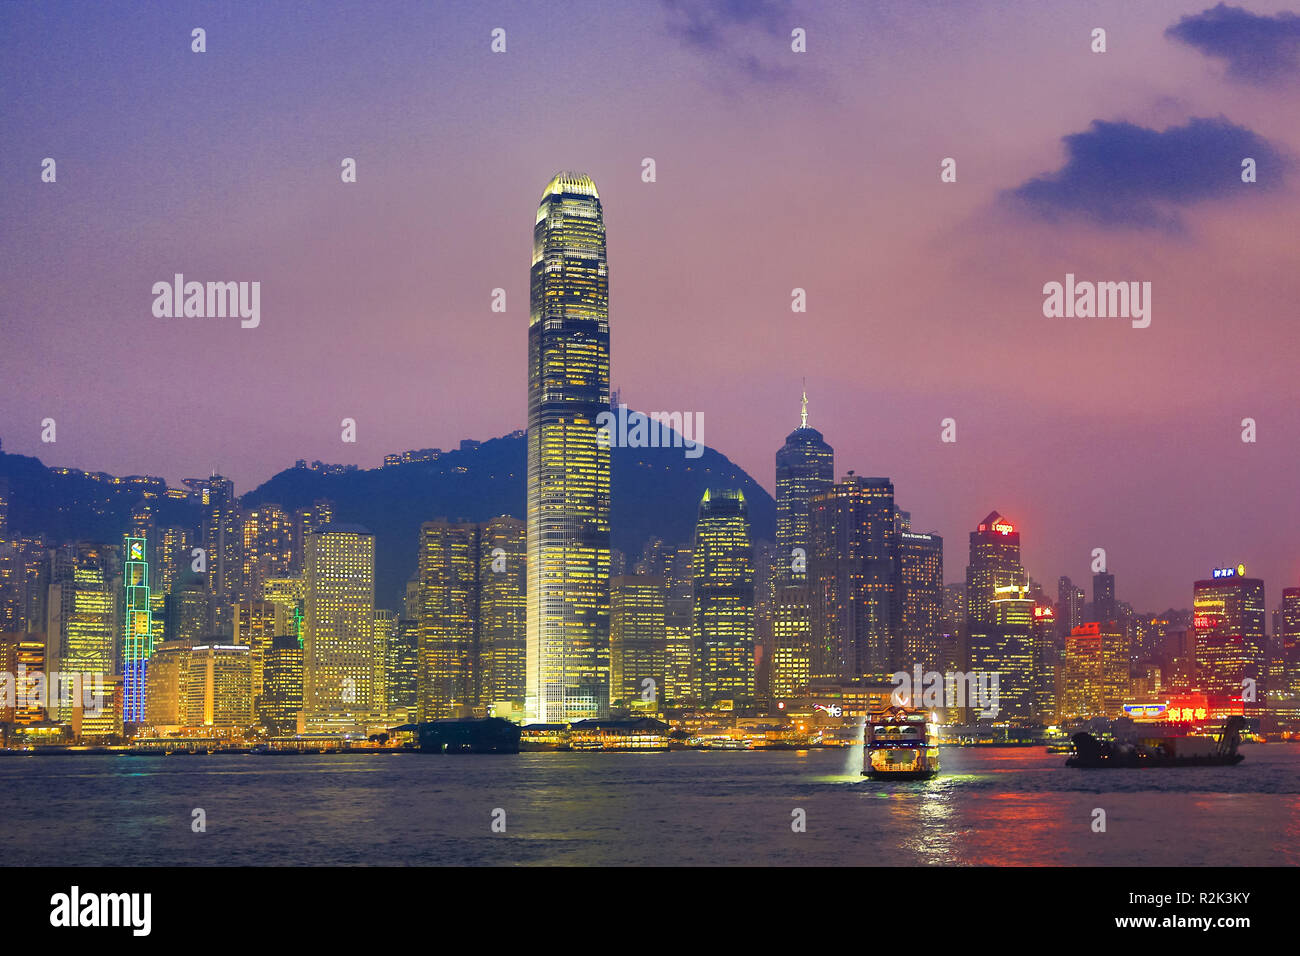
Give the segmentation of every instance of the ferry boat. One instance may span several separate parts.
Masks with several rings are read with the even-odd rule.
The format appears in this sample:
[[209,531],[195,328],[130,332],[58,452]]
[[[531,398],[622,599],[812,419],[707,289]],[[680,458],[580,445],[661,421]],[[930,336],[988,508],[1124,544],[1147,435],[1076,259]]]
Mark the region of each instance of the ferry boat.
[[875,780],[923,780],[932,778],[939,773],[939,750],[934,726],[926,710],[895,706],[869,715],[865,730],[863,775]]

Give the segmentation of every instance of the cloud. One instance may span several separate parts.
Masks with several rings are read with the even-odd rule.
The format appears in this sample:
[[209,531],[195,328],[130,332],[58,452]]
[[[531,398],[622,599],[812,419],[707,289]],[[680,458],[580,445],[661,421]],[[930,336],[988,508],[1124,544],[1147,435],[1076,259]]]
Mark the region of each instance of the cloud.
[[1260,84],[1300,74],[1300,16],[1284,11],[1274,16],[1257,15],[1244,9],[1221,4],[1198,14],[1185,16],[1164,32],[1166,36],[1192,46],[1208,56],[1227,61],[1229,76],[1238,80]]
[[669,15],[668,33],[696,51],[730,62],[731,67],[755,80],[766,82],[784,82],[791,78],[794,71],[788,65],[779,65],[754,53],[750,41],[755,33],[765,34],[770,40],[787,39],[772,45],[773,55],[788,52],[788,33],[795,24],[792,0],[662,0]]
[[[1158,131],[1126,122],[1094,121],[1088,130],[1063,137],[1068,158],[1064,166],[1054,173],[1034,178],[1001,195],[1004,202],[1039,219],[1080,218],[1108,227],[1158,228],[1173,231],[1182,229],[1178,210],[1203,201],[1224,198],[1239,191],[1279,185],[1287,162],[1279,150],[1258,134],[1221,118],[1193,118],[1185,124]],[[1248,156],[1256,161],[1260,181],[1250,187],[1241,182],[1242,160]]]

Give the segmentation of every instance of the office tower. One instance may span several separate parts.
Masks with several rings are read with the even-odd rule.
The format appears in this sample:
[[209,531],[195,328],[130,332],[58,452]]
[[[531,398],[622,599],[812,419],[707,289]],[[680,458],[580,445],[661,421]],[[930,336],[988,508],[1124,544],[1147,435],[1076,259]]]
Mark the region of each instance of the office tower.
[[769,697],[774,702],[795,697],[807,687],[811,677],[812,643],[811,603],[809,586],[806,582],[798,584],[784,584],[779,586],[773,614],[773,642]]
[[695,698],[694,559],[692,548],[679,548],[666,551],[664,555],[666,668],[664,699],[668,704],[681,705]]
[[8,539],[9,529],[10,490],[7,478],[0,478],[0,541]]
[[916,664],[921,664],[924,672],[940,668],[944,588],[943,577],[943,541],[939,535],[932,533],[915,533],[905,529],[897,534],[897,559],[894,592],[894,606],[898,641],[902,651],[901,668],[910,672]]
[[694,630],[695,635],[697,695],[705,705],[724,699],[736,701],[752,699],[756,696],[754,649],[755,576],[753,548],[750,539],[748,512],[743,494],[740,490],[708,489],[699,506],[693,560]]
[[417,716],[419,627],[418,620],[405,618],[398,621],[395,636],[389,641],[386,665],[386,706],[390,726],[416,721]]
[[774,648],[774,617],[778,582],[785,578],[785,571],[789,569],[790,561],[783,558],[780,549],[770,542],[757,542],[754,546],[755,575],[754,655],[755,661],[756,701],[761,709],[766,709],[770,699],[772,659]]
[[[47,663],[51,673],[94,675],[106,680],[117,673],[117,621],[114,588],[116,562],[108,546],[87,542],[56,548],[50,555],[50,580],[47,604]],[[74,712],[82,707],[82,699],[68,700],[61,696],[57,703],[52,698],[50,710],[55,720],[74,721]]]
[[975,672],[998,675],[1000,700],[998,722],[1028,723],[1034,717],[1034,658],[1031,632],[1033,600],[1029,593],[1029,578],[1020,562],[1020,534],[1012,523],[994,510],[970,533],[970,556],[967,571],[967,644],[971,670]]
[[205,552],[206,571],[209,591],[214,596],[212,629],[214,633],[229,633],[230,608],[237,600],[242,587],[242,535],[239,510],[233,482],[215,473],[204,482],[200,492],[203,509],[202,546]]
[[192,640],[167,640],[156,644],[147,673],[146,716],[145,722],[153,731],[165,733],[180,728],[185,722],[185,697],[188,684],[188,670],[191,648],[200,642]]
[[667,644],[665,614],[665,580],[659,576],[632,575],[611,578],[610,661],[610,705],[651,712],[663,709],[667,667]]
[[241,602],[234,607],[232,618],[233,635],[231,643],[250,647],[252,693],[255,707],[258,699],[263,692],[265,656],[274,637],[291,632],[291,618],[282,605],[272,601],[262,600],[249,600]]
[[1102,643],[1103,670],[1102,675],[1102,701],[1104,714],[1111,717],[1120,716],[1123,712],[1123,704],[1130,699],[1132,690],[1131,666],[1131,636],[1127,628],[1118,622],[1112,621],[1098,625]]
[[834,455],[832,447],[825,442],[821,433],[808,425],[808,407],[806,391],[803,396],[800,426],[787,437],[784,446],[776,452],[776,504],[777,514],[776,543],[782,558],[781,583],[799,583],[806,580],[806,570],[811,544],[811,502],[815,496],[829,490],[834,483]]
[[478,573],[479,537],[478,526],[473,523],[438,520],[424,523],[421,528],[419,557],[420,601],[419,721],[470,716],[477,703],[478,653],[476,634],[479,606]]
[[257,717],[271,736],[290,736],[299,732],[302,726],[303,710],[303,650],[295,634],[274,636],[265,652],[263,686],[262,692],[257,702]]
[[1258,682],[1261,676],[1265,643],[1265,604],[1264,583],[1261,579],[1245,577],[1244,564],[1233,568],[1215,569],[1212,578],[1195,581],[1193,603],[1196,663],[1200,688],[1213,697],[1243,700],[1247,714],[1259,714],[1264,700],[1263,690],[1256,685],[1252,702],[1248,681]]
[[12,723],[18,725],[29,725],[47,719],[43,701],[45,694],[45,642],[42,634],[22,632],[0,632],[0,674],[9,675],[13,697],[9,697],[8,693],[0,694],[0,723]]
[[123,721],[129,724],[145,722],[148,661],[153,649],[152,621],[153,617],[150,595],[149,564],[147,560],[147,541],[141,537],[125,536],[124,541],[125,562],[123,569],[124,598],[123,623],[123,640],[121,666],[124,698]]
[[158,531],[157,564],[157,572],[154,576],[154,593],[171,594],[179,580],[189,580],[193,575],[193,536],[190,529],[181,527],[165,527]]
[[183,689],[183,704],[184,724],[189,727],[234,730],[246,728],[253,723],[253,702],[251,690],[251,652],[247,645],[202,644],[190,648]]
[[903,655],[893,634],[896,545],[893,486],[888,478],[856,476],[852,471],[843,481],[811,499],[812,535],[809,570],[812,593],[812,679],[838,681],[864,678],[884,680],[901,666]]
[[1093,580],[1093,613],[1098,623],[1104,624],[1117,619],[1117,608],[1115,598],[1115,579],[1113,574],[1106,572],[1094,573]]
[[610,451],[607,441],[598,440],[597,415],[609,409],[608,277],[602,207],[593,181],[586,175],[560,172],[545,189],[535,221],[530,294],[527,513],[527,714],[542,723],[604,716],[608,712],[610,532]]
[[1063,722],[1106,716],[1104,704],[1104,670],[1102,641],[1098,624],[1090,623],[1074,628],[1066,638],[1058,696],[1057,719]]
[[202,578],[193,576],[189,579],[177,581],[172,592],[164,597],[166,640],[201,640],[211,634],[213,617],[211,606],[212,599]]
[[1072,630],[1066,641],[1058,693],[1057,718],[1062,721],[1085,720],[1096,717],[1112,719],[1122,715],[1123,704],[1131,693],[1127,635],[1119,628],[1094,623],[1084,624]]
[[302,644],[302,624],[304,616],[306,582],[304,577],[265,578],[262,588],[263,600],[278,605],[286,616],[284,633],[295,634]]
[[485,707],[507,703],[522,708],[526,697],[526,598],[527,524],[517,519],[502,515],[480,526],[478,569],[479,585],[478,646],[481,669],[479,684],[479,703]]
[[374,538],[368,531],[355,525],[331,524],[317,528],[305,536],[304,557],[306,586],[304,604],[304,706],[307,729],[321,732],[363,729],[371,711],[370,687],[374,601]]
[[1058,647],[1058,628],[1056,620],[1056,610],[1050,605],[1036,603],[1033,609],[1033,619],[1031,627],[1031,638],[1033,657],[1033,672],[1031,682],[1033,690],[1033,716],[1038,723],[1047,724],[1054,719],[1057,711],[1056,682],[1061,657]]
[[283,578],[291,575],[293,566],[293,521],[277,504],[263,504],[242,514],[242,590],[246,598],[259,599],[263,597],[264,581],[269,578]]
[[1058,580],[1058,596],[1056,610],[1056,621],[1062,644],[1064,637],[1083,623],[1083,610],[1085,595],[1083,589],[1076,587],[1068,576],[1061,576]]
[[291,570],[288,576],[301,576],[305,567],[306,536],[316,529],[334,523],[334,507],[332,501],[325,499],[316,499],[310,508],[299,509],[294,512],[292,520],[292,541]]
[[374,613],[372,636],[371,681],[372,719],[382,722],[388,718],[387,701],[388,696],[387,683],[387,670],[389,655],[389,643],[395,639],[399,618],[396,612],[377,608]]

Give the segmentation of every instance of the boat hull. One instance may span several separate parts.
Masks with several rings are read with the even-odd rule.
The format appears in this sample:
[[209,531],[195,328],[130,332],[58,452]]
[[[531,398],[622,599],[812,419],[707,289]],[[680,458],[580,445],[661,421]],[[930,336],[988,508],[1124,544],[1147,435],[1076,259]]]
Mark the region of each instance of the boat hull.
[[895,780],[904,781],[927,780],[938,775],[939,769],[892,771],[866,770],[862,771],[862,775],[874,780]]

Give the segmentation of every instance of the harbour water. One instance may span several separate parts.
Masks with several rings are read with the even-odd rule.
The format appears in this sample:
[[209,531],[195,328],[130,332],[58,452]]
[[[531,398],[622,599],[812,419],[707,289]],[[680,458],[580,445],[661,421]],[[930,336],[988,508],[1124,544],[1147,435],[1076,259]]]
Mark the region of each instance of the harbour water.
[[[9,865],[581,865],[1088,865],[1247,866],[1300,864],[1300,743],[1245,746],[1246,761],[1235,767],[1086,771],[1063,767],[1065,757],[1034,749],[945,748],[942,776],[926,782],[870,782],[860,776],[861,748],[788,752],[679,752],[640,754],[527,753],[513,756],[343,755],[268,757],[255,755],[6,757],[0,760],[0,791],[6,796],[0,823],[0,864]],[[195,808],[205,811],[206,832],[192,830]],[[1106,832],[1092,830],[1097,807],[1106,812]],[[795,810],[805,811],[807,832],[794,832]],[[505,833],[491,831],[497,810],[504,811]]]

